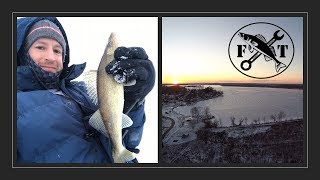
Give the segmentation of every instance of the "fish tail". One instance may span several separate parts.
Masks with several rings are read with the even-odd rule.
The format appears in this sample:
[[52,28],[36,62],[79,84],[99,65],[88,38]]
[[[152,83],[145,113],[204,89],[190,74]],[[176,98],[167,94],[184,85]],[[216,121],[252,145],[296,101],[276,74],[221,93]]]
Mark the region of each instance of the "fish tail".
[[121,151],[117,152],[113,152],[113,155],[114,163],[125,163],[131,161],[136,158],[134,153],[130,151],[125,148],[124,147]]
[[275,64],[276,72],[279,72],[281,69],[286,67],[286,65],[280,62]]

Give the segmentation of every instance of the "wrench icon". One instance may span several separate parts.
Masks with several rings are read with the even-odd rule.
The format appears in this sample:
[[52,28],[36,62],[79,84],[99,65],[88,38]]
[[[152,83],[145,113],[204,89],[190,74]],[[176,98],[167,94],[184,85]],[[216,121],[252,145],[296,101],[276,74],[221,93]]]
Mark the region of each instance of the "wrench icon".
[[[252,65],[252,64],[262,53],[258,51],[248,60],[246,60],[242,61],[240,65],[242,69],[246,71],[250,69]],[[282,36],[278,36],[278,34],[280,30],[277,30],[273,35],[272,39],[269,40],[266,45],[269,47],[275,42],[275,41],[280,40],[284,37],[284,33]],[[281,63],[278,61],[276,61],[276,63]],[[247,67],[244,65],[247,64]]]

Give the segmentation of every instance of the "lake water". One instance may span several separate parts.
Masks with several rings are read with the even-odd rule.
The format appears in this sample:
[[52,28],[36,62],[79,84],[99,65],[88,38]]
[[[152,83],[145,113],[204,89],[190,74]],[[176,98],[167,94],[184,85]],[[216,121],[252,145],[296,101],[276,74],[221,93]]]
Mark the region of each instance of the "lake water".
[[288,119],[299,118],[303,118],[303,90],[299,89],[270,88],[258,87],[245,87],[225,86],[209,85],[215,89],[223,91],[223,96],[199,102],[191,106],[183,106],[173,109],[178,113],[191,116],[190,111],[192,107],[209,107],[210,111],[218,120],[221,119],[222,126],[231,126],[231,117],[236,117],[235,124],[239,123],[240,118],[247,118],[247,124],[250,124],[256,120],[255,122],[260,121],[260,123],[269,122],[273,122],[270,115],[278,115],[281,111],[284,112],[285,116],[282,120]]

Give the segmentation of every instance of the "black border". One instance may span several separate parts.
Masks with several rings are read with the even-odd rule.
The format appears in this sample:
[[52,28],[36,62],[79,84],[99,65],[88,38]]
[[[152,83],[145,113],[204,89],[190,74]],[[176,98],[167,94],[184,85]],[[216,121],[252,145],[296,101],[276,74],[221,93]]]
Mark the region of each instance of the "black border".
[[161,102],[162,96],[162,56],[162,16],[158,16],[158,163],[162,164],[161,163],[161,159],[162,145],[162,120],[161,122],[162,116],[162,100]]
[[[5,122],[11,125],[5,125],[5,131],[2,131],[3,142],[10,148],[5,151],[7,162],[7,164],[4,169],[5,173],[19,177],[25,178],[25,175],[30,175],[43,179],[49,176],[54,178],[63,176],[66,177],[66,175],[69,177],[74,174],[78,177],[94,178],[95,176],[109,178],[115,176],[134,178],[140,178],[145,176],[155,177],[159,175],[165,176],[163,172],[168,175],[177,174],[181,177],[199,178],[204,174],[210,174],[214,178],[218,177],[229,178],[239,178],[239,175],[246,175],[246,178],[263,178],[274,177],[281,178],[289,176],[296,178],[300,178],[306,175],[310,178],[312,174],[316,174],[315,170],[317,161],[314,158],[319,155],[315,145],[310,143],[312,134],[314,139],[316,134],[318,132],[316,124],[320,122],[310,120],[312,114],[310,113],[312,106],[310,106],[311,102],[315,103],[314,99],[309,99],[311,90],[313,91],[312,96],[316,95],[314,87],[313,88],[309,87],[311,80],[316,80],[317,74],[310,76],[312,68],[314,71],[316,60],[315,53],[311,56],[310,52],[315,52],[316,50],[311,51],[311,48],[316,48],[315,41],[311,40],[310,36],[312,33],[312,40],[316,37],[318,32],[316,27],[311,27],[310,23],[312,18],[314,25],[315,23],[315,13],[309,13],[311,8],[307,8],[305,4],[299,7],[299,4],[295,4],[297,8],[290,12],[309,12],[307,21],[304,25],[308,36],[308,38],[304,32],[304,47],[308,47],[308,49],[304,48],[304,57],[307,56],[308,64],[309,67],[304,66],[304,90],[309,94],[304,94],[304,100],[308,100],[308,104],[304,109],[304,115],[306,115],[308,119],[308,126],[310,129],[308,130],[309,142],[308,150],[309,154],[308,161],[309,159],[309,165],[307,169],[288,168],[279,169],[247,168],[236,168],[232,169],[224,168],[213,169],[201,168],[182,168],[166,167],[154,169],[143,168],[143,169],[132,168],[108,169],[109,168],[99,169],[91,168],[89,169],[85,168],[81,169],[77,168],[63,169],[51,169],[31,168],[34,170],[28,169],[12,169],[11,164],[11,156],[12,152],[11,145],[12,126],[11,122],[13,109],[9,109],[8,102],[12,108],[13,107],[11,98],[15,91],[10,88],[6,88],[6,93],[9,96],[4,97],[6,103],[4,107],[8,108],[5,114],[8,115]],[[202,15],[214,13],[214,8],[217,12],[226,13],[225,17],[234,16],[233,12],[237,12],[247,16],[253,13],[248,13],[239,11],[239,7],[247,5],[241,1],[235,3],[232,2],[232,7],[214,7],[209,4],[203,8],[201,7],[199,11],[199,5],[192,6],[180,14],[186,16],[190,15],[194,16],[193,11],[197,9]],[[6,77],[11,77],[8,79],[7,86],[12,87],[12,63],[10,63],[14,50],[11,48],[15,48],[14,44],[11,39],[11,37],[13,30],[12,28],[11,13],[18,11],[8,11],[14,8],[9,8],[7,11],[6,18],[4,22],[8,27],[7,31],[6,42],[10,42],[9,49],[7,49],[5,59],[9,59],[10,61],[6,61],[11,68],[5,68],[5,70],[1,72]],[[161,10],[161,6],[150,8],[150,14],[158,16],[159,18],[163,16],[173,15],[177,16],[177,13],[170,13],[170,11],[176,11],[177,6],[171,6],[165,7],[170,10],[165,11]],[[279,4],[279,6],[269,5],[272,3],[268,3],[264,6],[257,9],[262,10],[272,13],[281,12],[289,6],[289,4],[283,2],[283,4]],[[136,8],[134,13],[130,7],[126,9],[117,7],[119,12],[131,12],[137,15],[139,10],[143,12],[145,8]],[[260,14],[256,8],[255,11],[252,4],[241,10],[254,11]],[[92,5],[81,9],[84,13],[92,10]],[[64,7],[59,4],[56,9],[68,11],[68,7]],[[159,65],[161,64],[160,57],[161,59],[161,43],[159,40]],[[160,84],[161,76],[161,67],[159,66],[159,86]],[[101,6],[99,11],[103,12],[106,11],[105,7]],[[33,7],[33,11],[39,11],[39,7]],[[119,16],[118,12],[114,8],[115,16]],[[24,9],[24,5],[19,5],[20,9]],[[147,14],[142,12],[141,16],[145,16]],[[91,171],[91,177],[86,173]],[[157,92],[161,93],[160,86]],[[310,46],[312,41],[315,46]],[[45,11],[49,11],[47,6]],[[52,7],[51,11],[56,11]],[[211,13],[201,13],[206,11]],[[317,120],[314,116],[312,120]],[[96,6],[93,10],[97,11]],[[159,37],[161,37],[160,32],[159,30]],[[162,97],[159,93],[158,97]],[[30,8],[30,5],[25,6]],[[161,105],[160,100],[158,105]],[[273,16],[269,14],[268,17]],[[68,16],[64,14],[63,16]],[[316,142],[312,139],[314,143]]]

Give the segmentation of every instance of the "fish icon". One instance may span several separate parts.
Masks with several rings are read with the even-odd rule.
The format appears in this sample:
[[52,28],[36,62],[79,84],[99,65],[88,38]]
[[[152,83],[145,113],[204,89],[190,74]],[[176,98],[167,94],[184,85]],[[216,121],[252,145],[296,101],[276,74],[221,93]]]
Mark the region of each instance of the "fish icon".
[[[276,72],[279,72],[281,69],[286,67],[286,65],[278,60],[277,60],[274,48],[274,47],[270,45],[276,40],[277,40],[277,37],[273,37],[268,43],[266,40],[261,34],[253,35],[248,34],[240,32],[238,34],[243,41],[249,45],[249,51],[252,52],[255,50],[264,55],[266,61],[268,61],[272,60],[275,62],[275,66]],[[251,63],[255,60],[252,60],[252,62],[248,61],[248,63]],[[256,59],[258,57],[257,55]]]

